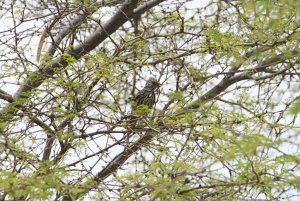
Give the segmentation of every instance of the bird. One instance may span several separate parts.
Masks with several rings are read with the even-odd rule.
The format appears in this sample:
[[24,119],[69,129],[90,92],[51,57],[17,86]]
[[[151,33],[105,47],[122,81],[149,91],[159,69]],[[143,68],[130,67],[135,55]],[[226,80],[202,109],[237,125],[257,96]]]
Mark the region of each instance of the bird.
[[130,136],[129,134],[137,131],[137,129],[145,127],[143,126],[145,125],[141,125],[139,121],[144,117],[149,114],[155,103],[155,94],[160,85],[156,78],[152,77],[150,77],[147,81],[143,89],[139,91],[133,99],[131,115],[127,116],[129,119],[126,124],[126,128],[127,128],[129,132],[127,133],[126,134],[126,141],[129,142],[130,140]]
[[155,94],[160,85],[156,78],[152,77],[150,77],[147,81],[143,89],[139,91],[136,95],[133,100],[132,111],[130,119],[131,123],[130,124],[131,130],[134,128],[137,122],[141,117],[141,116],[145,116],[149,114],[154,105],[155,101]]
[[147,81],[143,89],[138,92],[134,99],[134,108],[136,108],[141,105],[145,105],[150,109],[152,109],[155,102],[155,94],[157,87],[158,89],[160,85],[156,78],[152,77],[150,77]]

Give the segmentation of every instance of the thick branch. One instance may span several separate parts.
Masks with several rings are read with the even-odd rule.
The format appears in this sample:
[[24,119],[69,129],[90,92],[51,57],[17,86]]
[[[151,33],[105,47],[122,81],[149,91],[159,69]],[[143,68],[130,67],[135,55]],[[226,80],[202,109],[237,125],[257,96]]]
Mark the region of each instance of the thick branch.
[[7,102],[12,103],[14,101],[12,96],[6,92],[0,89],[0,99],[6,100]]
[[138,8],[134,9],[134,15],[140,15],[147,11],[148,10],[166,0],[151,0],[142,5],[137,7]]
[[[109,34],[113,33],[122,25],[132,17],[134,16],[133,9],[134,9],[135,1],[130,1],[130,3],[125,3],[113,17],[105,24],[101,27],[96,30],[93,34],[86,39],[84,43],[78,45],[73,49],[66,52],[66,54],[70,55],[77,59],[79,59],[84,55],[91,51],[107,38]],[[54,61],[49,65],[44,66],[39,70],[31,74],[21,87],[17,91],[14,96],[15,101],[22,98],[22,102],[26,101],[30,96],[31,90],[35,89],[41,85],[45,79],[53,75],[56,69],[60,69],[66,67],[69,63],[67,59],[63,55]],[[12,103],[8,105],[1,111],[0,122],[6,122],[10,121],[14,113],[19,109],[18,104]],[[146,6],[141,6],[142,9],[138,9],[139,13],[143,11],[144,12],[148,10],[164,0],[157,0],[146,3]],[[54,50],[50,49],[52,52]]]
[[[273,57],[263,62],[259,65],[253,71],[229,77],[225,77],[222,81],[197,100],[187,107],[183,109],[185,110],[196,109],[200,107],[201,104],[210,100],[218,95],[231,85],[238,82],[242,80],[252,79],[251,74],[257,73],[257,72],[262,70],[272,65],[274,65],[296,56],[299,54],[299,50],[295,50],[285,54],[281,54]],[[98,184],[113,173],[117,171],[131,155],[137,151],[146,144],[150,142],[155,136],[155,131],[149,131],[135,143],[129,147],[125,148],[125,150],[118,155],[104,168],[98,173],[94,179]],[[83,196],[82,195],[76,195],[79,197]],[[85,194],[86,192],[82,193]]]
[[156,134],[156,132],[154,131],[148,131],[145,135],[132,145],[128,147],[126,147],[124,151],[120,154],[115,157],[105,168],[96,175],[95,180],[96,181],[99,183],[116,171],[118,169],[119,169],[122,164],[134,153],[141,148],[151,140]]
[[[105,34],[110,34],[116,27],[115,28],[110,26],[115,20],[112,18],[107,24],[103,26],[103,29],[100,27],[90,38],[86,44],[92,43],[95,47],[96,47],[94,43],[98,41],[96,40],[103,40],[100,38],[107,37],[109,36]],[[140,6],[136,9],[134,10],[134,14],[132,12],[132,15],[138,14],[141,14],[156,5],[165,0],[152,0]],[[43,159],[45,159],[49,160],[51,149],[54,142],[54,138],[50,136],[49,136],[44,150]],[[123,156],[129,156],[121,163],[118,160],[118,164],[122,164],[126,161],[126,160],[131,154],[138,150],[134,148],[129,151],[135,150],[135,151],[129,154],[129,152]],[[59,127],[61,130],[70,120],[70,119],[66,119]],[[123,14],[124,20],[124,22],[128,20],[129,13],[128,15],[124,15],[124,13],[120,13]],[[116,15],[114,18],[121,17]],[[122,22],[120,22],[119,26],[121,26]],[[81,50],[77,47],[77,51]],[[101,174],[108,174],[106,173],[105,172]],[[97,33],[99,34],[97,37]],[[84,48],[83,46],[80,48]],[[120,10],[123,11],[123,9]],[[94,41],[96,41],[95,42],[91,42]],[[77,53],[80,54],[80,52]],[[143,141],[143,139],[140,140]],[[113,165],[112,168],[114,167]]]
[[50,48],[49,46],[47,53],[49,54],[46,56],[53,56],[55,52],[56,51],[58,46],[61,42],[72,30],[76,29],[76,27],[80,26],[81,23],[84,22],[84,21],[88,15],[88,12],[84,13],[75,17],[72,21],[69,22],[69,26],[68,26],[59,32],[57,36],[55,37],[51,43]]
[[[152,131],[145,132],[147,133],[136,142],[132,145],[128,147],[126,147],[124,151],[118,155],[104,168],[95,176],[94,181],[98,184],[113,173],[115,173],[124,163],[130,156],[148,143],[157,135],[156,131]],[[76,200],[81,197],[89,191],[91,189],[86,188],[86,191],[85,191],[80,194],[76,195]],[[64,201],[70,200],[69,199],[69,198],[64,198]]]
[[197,100],[193,102],[188,106],[183,109],[184,110],[194,110],[199,108],[202,104],[211,99],[212,99],[224,91],[230,86],[233,84],[243,80],[252,79],[252,75],[259,72],[263,71],[268,67],[272,66],[285,61],[286,60],[293,58],[299,55],[300,51],[298,49],[289,52],[277,55],[266,60],[253,69],[249,72],[245,72],[231,77],[226,77],[219,82],[216,86],[211,89]]
[[[114,1],[110,1],[109,4],[106,1],[102,0],[97,3],[96,6],[93,6],[92,9],[86,8],[88,9],[85,8],[82,13],[80,13],[70,21],[68,22],[68,26],[60,31],[55,37],[51,43],[51,44],[47,51],[47,56],[53,56],[58,46],[61,42],[70,32],[74,30],[84,22],[88,16],[95,12],[100,7],[109,5],[110,6],[118,4],[124,1],[118,0]],[[51,27],[50,30],[51,32]]]

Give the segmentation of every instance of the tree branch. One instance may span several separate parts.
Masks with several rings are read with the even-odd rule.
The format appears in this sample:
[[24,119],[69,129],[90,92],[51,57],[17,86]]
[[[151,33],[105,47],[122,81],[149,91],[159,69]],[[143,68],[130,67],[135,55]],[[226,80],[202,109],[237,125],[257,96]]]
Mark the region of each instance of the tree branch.
[[[231,85],[240,81],[248,79],[252,79],[251,74],[256,73],[272,65],[274,65],[296,56],[299,54],[299,50],[294,50],[284,54],[277,55],[263,62],[250,72],[246,72],[235,76],[227,77],[227,76],[219,83],[205,94],[195,101],[189,106],[183,109],[186,110],[195,109],[199,108],[201,104],[210,100],[218,95]],[[125,148],[125,150],[118,155],[104,168],[99,172],[97,174],[94,179],[98,184],[113,173],[117,171],[131,155],[137,151],[146,144],[150,142],[156,135],[156,131],[149,131],[132,145]],[[79,195],[76,195],[78,198],[84,195],[89,189],[88,190]]]
[[[108,22],[103,25],[103,30],[100,26],[93,34],[86,39],[84,43],[78,45],[73,49],[66,52],[66,54],[71,56],[77,59],[79,59],[83,56],[88,53],[96,47],[108,37],[108,35],[113,33],[122,25],[127,21],[134,15],[133,11],[135,3],[134,1],[130,1],[130,3],[124,3],[118,11]],[[63,69],[70,63],[63,55],[58,58],[52,62],[43,65],[41,67],[38,71],[31,73],[27,79],[21,87],[17,91],[14,96],[14,100],[22,99],[22,103],[29,98],[31,90],[35,89],[41,85],[44,81],[44,80],[53,75],[56,69]],[[2,109],[0,117],[0,123],[9,122],[15,113],[19,109],[20,105],[12,103]],[[141,6],[140,13],[144,12],[148,10],[164,0],[156,0],[146,4],[146,6]],[[49,50],[53,52],[53,48]]]
[[140,6],[139,6],[135,9],[134,10],[134,16],[143,14],[145,12],[155,6],[159,4],[164,1],[166,0],[152,0],[150,1],[149,1]]
[[193,102],[188,106],[184,108],[183,107],[183,111],[192,110],[198,109],[204,103],[209,100],[214,98],[233,84],[243,80],[252,79],[252,75],[256,73],[260,72],[264,70],[268,67],[282,62],[288,59],[294,58],[295,57],[299,55],[300,51],[299,49],[298,49],[277,55],[266,60],[260,64],[258,64],[255,68],[250,71],[246,72],[230,77],[225,76],[218,84],[203,95],[197,100]]
[[95,178],[95,180],[98,184],[99,183],[116,171],[118,169],[119,169],[130,156],[141,148],[155,137],[157,133],[157,132],[152,130],[147,132],[145,132],[147,133],[136,142],[132,145],[128,147],[126,147],[124,151],[115,157],[102,171],[98,172]]
[[[128,147],[126,147],[124,151],[118,155],[104,168],[99,172],[97,174],[94,178],[94,181],[98,184],[113,173],[115,173],[124,163],[130,156],[148,143],[156,136],[157,132],[152,130],[147,132],[145,132],[147,133],[136,142],[132,145]],[[75,195],[76,199],[75,200],[83,196],[90,190],[89,188],[85,188],[85,190],[79,194]],[[68,201],[70,199],[66,197],[62,200],[64,201]]]
[[12,103],[14,100],[12,96],[3,90],[0,89],[0,99],[6,100],[7,102]]

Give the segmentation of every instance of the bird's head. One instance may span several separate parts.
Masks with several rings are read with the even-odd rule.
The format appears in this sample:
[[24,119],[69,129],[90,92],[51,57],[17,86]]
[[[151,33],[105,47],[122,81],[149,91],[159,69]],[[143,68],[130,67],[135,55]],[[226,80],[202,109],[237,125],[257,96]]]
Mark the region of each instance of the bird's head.
[[152,77],[150,77],[147,81],[145,87],[153,90],[159,87],[160,85],[160,84],[157,80],[156,78]]

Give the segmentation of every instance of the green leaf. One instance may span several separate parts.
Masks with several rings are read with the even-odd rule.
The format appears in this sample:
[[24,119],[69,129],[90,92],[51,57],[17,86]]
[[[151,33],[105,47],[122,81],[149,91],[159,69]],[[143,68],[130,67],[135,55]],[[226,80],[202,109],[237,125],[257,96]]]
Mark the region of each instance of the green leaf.
[[182,99],[183,95],[181,91],[173,91],[175,92],[170,92],[168,95],[169,99],[172,100],[178,100]]
[[151,109],[146,105],[141,105],[137,106],[134,110],[134,114],[139,115],[146,115],[150,113],[151,111]]
[[292,106],[289,110],[290,114],[298,114],[300,111],[300,99],[298,99]]

